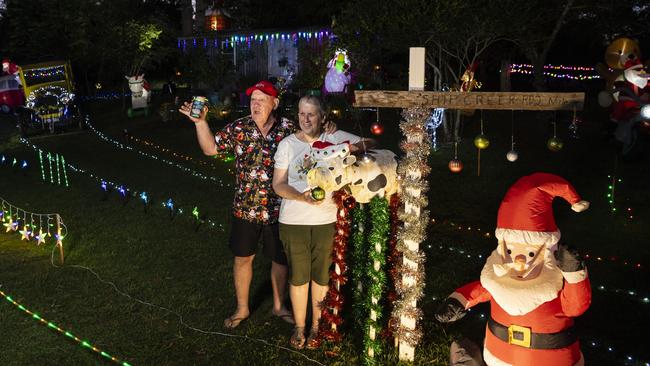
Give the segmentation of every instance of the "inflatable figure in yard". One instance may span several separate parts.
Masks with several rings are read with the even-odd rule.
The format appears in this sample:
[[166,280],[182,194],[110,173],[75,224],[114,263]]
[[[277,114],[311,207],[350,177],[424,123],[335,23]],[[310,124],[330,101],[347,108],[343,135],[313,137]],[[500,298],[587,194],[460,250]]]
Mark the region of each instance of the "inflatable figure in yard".
[[9,75],[18,75],[19,71],[19,66],[18,66],[9,59],[7,58],[6,58],[2,60],[2,72],[0,76]]
[[334,57],[329,62],[327,66],[329,70],[326,74],[324,84],[325,91],[328,93],[341,93],[345,92],[347,86],[351,80],[349,69],[350,69],[350,61],[345,50],[338,49],[336,52]]
[[387,197],[398,191],[397,172],[397,162],[395,154],[388,150],[370,150],[359,158],[351,154],[347,143],[335,145],[326,142],[316,141],[312,146],[311,160],[312,164],[307,174],[307,182],[310,188],[319,187],[328,192],[335,192],[348,184],[352,195],[358,203],[367,203],[376,195]]
[[[482,302],[490,302],[490,315],[488,319],[483,352],[483,361],[490,366],[567,366],[584,365],[584,360],[576,334],[573,318],[583,314],[589,307],[591,300],[591,289],[585,266],[575,251],[568,249],[564,244],[559,244],[560,232],[555,223],[551,204],[555,197],[560,197],[569,202],[573,211],[580,212],[589,207],[589,203],[580,198],[570,183],[558,176],[545,173],[535,173],[518,180],[507,192],[498,211],[496,235],[499,244],[487,260],[479,280],[460,287],[446,299],[436,312],[435,317],[440,322],[453,322],[463,317],[468,309]],[[473,349],[479,349],[464,338],[460,343],[452,344],[451,365],[482,365],[480,353],[471,354]]]
[[148,83],[144,78],[144,74],[140,74],[142,75],[125,76],[128,82],[131,93],[132,99],[132,107],[127,111],[130,118],[138,111],[144,111],[145,116],[149,114],[149,106],[151,98],[151,91],[150,87]]
[[608,68],[601,64],[597,65],[597,69],[607,82],[607,89],[599,94],[599,104],[603,107],[611,107],[610,116],[610,132],[614,132],[614,137],[621,143],[623,156],[631,155],[636,148],[639,129],[650,133],[650,116],[642,115],[642,108],[650,103],[650,86],[647,81],[650,76],[646,71],[641,59],[641,53],[638,43],[628,38],[619,38],[612,42],[606,50],[605,57]]

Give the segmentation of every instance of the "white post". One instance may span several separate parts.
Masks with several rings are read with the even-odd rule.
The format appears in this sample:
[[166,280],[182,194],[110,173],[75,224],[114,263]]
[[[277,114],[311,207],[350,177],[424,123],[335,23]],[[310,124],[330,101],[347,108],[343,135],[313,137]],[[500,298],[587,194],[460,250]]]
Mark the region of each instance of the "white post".
[[424,90],[425,78],[425,47],[410,47],[409,68],[409,90],[420,91]]

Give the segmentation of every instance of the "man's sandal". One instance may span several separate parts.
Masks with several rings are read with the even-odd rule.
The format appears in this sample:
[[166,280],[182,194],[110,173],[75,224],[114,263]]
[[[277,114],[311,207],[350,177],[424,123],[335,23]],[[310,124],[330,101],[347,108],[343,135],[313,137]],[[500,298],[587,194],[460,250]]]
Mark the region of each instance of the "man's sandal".
[[241,317],[236,317],[233,315],[224,320],[224,328],[229,329],[233,329],[239,326],[242,321],[246,320],[249,316]]
[[295,327],[292,335],[290,339],[290,343],[291,347],[295,349],[300,350],[304,348],[305,342],[304,327]]
[[285,322],[293,325],[295,322],[293,316],[291,312],[287,310],[284,310],[287,312],[281,312],[276,314],[274,311],[271,311],[271,315],[277,317]]
[[312,350],[314,350],[320,348],[321,344],[321,340],[318,336],[318,328],[311,328],[310,332],[305,344],[305,348]]

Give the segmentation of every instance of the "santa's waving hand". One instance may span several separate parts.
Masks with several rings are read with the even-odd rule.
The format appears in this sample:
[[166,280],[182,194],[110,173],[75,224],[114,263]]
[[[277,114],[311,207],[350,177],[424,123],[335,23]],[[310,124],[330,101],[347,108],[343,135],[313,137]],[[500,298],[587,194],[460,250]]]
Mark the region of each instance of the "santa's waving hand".
[[546,365],[563,366],[583,365],[584,361],[574,327],[573,317],[579,316],[587,310],[591,301],[591,290],[586,269],[576,252],[558,244],[560,235],[553,216],[552,202],[555,197],[560,197],[569,202],[573,211],[580,212],[589,207],[589,203],[580,199],[574,188],[560,176],[544,173],[536,173],[520,179],[509,189],[500,206],[498,213],[496,236],[499,244],[487,260],[479,280],[459,288],[445,300],[436,313],[436,319],[444,323],[461,319],[466,310],[481,302],[490,302],[491,309],[487,324],[483,354],[484,362],[490,366],[542,366]]

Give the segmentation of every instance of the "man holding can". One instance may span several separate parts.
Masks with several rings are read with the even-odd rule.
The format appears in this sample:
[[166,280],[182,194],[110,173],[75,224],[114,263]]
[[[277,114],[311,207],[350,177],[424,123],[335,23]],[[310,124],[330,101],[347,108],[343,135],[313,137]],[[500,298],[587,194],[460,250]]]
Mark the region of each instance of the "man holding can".
[[229,245],[234,255],[233,273],[237,304],[235,312],[224,321],[224,327],[233,329],[250,316],[249,295],[253,272],[253,262],[257,248],[258,241],[262,238],[264,254],[272,260],[271,277],[273,292],[273,307],[272,314],[289,323],[294,323],[291,313],[284,305],[288,273],[287,260],[279,238],[278,219],[281,200],[272,189],[272,182],[274,165],[273,158],[278,144],[282,139],[295,131],[295,123],[285,118],[278,118],[276,112],[279,102],[277,89],[268,81],[261,81],[247,89],[246,93],[250,98],[251,115],[236,120],[227,125],[215,135],[211,131],[206,119],[208,109],[205,105],[198,116],[192,112],[193,103],[185,102],[179,111],[195,123],[198,141],[204,155],[213,156],[226,152],[235,153],[236,177],[235,195],[233,205],[233,215]]

